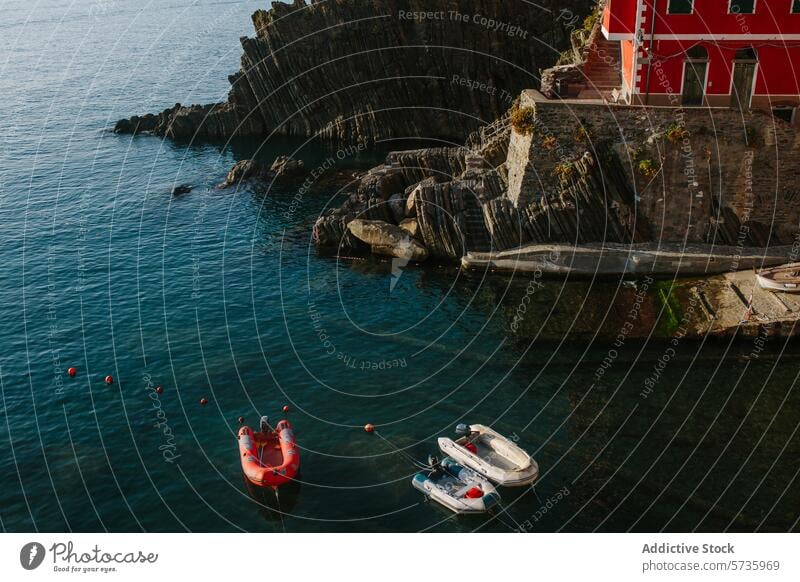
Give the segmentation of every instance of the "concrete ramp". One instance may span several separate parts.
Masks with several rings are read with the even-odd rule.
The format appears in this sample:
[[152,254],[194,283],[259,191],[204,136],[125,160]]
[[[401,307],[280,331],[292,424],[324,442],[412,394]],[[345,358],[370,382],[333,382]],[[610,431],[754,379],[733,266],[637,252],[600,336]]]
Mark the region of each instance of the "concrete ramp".
[[631,245],[603,243],[576,246],[565,244],[532,244],[504,251],[483,253],[472,252],[462,257],[462,268],[480,270],[484,269],[536,273],[558,277],[592,278],[597,277],[618,277],[635,278],[647,275],[660,278],[668,278],[712,275],[781,265],[792,260],[792,246],[780,246],[761,248],[721,246],[690,244],[692,245],[647,243]]

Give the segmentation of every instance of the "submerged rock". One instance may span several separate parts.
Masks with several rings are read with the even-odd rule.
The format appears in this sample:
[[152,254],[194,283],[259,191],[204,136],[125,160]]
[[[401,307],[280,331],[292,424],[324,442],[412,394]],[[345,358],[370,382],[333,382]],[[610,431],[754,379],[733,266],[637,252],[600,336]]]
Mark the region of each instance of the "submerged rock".
[[397,226],[383,221],[357,219],[348,223],[348,230],[361,241],[370,245],[373,253],[386,256],[422,262],[428,258],[428,252],[426,248],[412,237],[406,230]]
[[193,186],[186,184],[182,184],[173,188],[172,193],[173,196],[176,196],[189,193],[193,190]]

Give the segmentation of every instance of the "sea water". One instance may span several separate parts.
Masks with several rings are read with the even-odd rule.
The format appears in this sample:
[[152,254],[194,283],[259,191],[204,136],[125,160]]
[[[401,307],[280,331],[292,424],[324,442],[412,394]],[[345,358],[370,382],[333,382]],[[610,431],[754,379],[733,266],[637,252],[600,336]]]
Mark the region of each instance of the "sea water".
[[[619,347],[605,337],[570,332],[582,309],[614,310],[613,302],[588,301],[565,311],[555,299],[576,296],[585,286],[546,280],[546,292],[530,294],[526,278],[464,273],[450,267],[316,253],[310,234],[316,216],[343,201],[342,184],[304,190],[284,185],[215,189],[235,161],[254,156],[267,162],[284,153],[304,160],[308,168],[322,168],[337,149],[310,140],[179,144],[150,136],[117,136],[108,130],[120,118],[184,104],[223,101],[241,52],[238,37],[253,33],[249,15],[267,2],[89,0],[36,2],[4,1],[0,21],[0,351],[0,524],[5,531],[526,531],[781,530],[798,529],[797,350],[775,339],[757,353],[750,345],[683,341],[664,366],[664,342],[627,342]],[[391,447],[424,461],[460,421],[492,425],[537,457],[542,477],[535,489],[501,490],[504,510],[495,516],[460,518],[426,501],[410,486],[415,467]],[[277,420],[286,404],[301,448],[301,484],[282,494],[276,505],[251,497],[242,480],[236,437],[239,416],[255,427],[261,414]],[[523,306],[564,323],[557,337],[520,336],[511,325]],[[378,162],[385,149],[409,147],[401,141],[345,154],[339,165],[362,169]],[[617,291],[617,283],[597,284],[604,298]],[[192,193],[170,196],[178,184],[191,184]],[[379,435],[364,433],[365,423],[377,424]]]

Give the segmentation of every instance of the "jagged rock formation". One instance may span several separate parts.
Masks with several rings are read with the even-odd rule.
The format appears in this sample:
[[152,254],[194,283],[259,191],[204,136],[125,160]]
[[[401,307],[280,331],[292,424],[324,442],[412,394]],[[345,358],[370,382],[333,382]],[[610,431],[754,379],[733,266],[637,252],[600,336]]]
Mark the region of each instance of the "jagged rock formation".
[[[318,244],[359,248],[347,235],[347,223],[354,218],[365,217],[396,224],[413,217],[422,242],[434,258],[454,261],[471,252],[501,251],[529,243],[670,243],[765,247],[796,242],[800,210],[795,189],[800,161],[800,137],[794,128],[759,111],[651,108],[584,101],[549,100],[533,90],[522,93],[518,108],[530,108],[531,116],[508,116],[472,135],[465,147],[392,153],[384,164],[367,173],[346,203],[318,218],[313,233]],[[513,125],[521,119],[533,119],[520,128]],[[402,216],[391,209],[406,208]]]
[[585,0],[542,0],[536,4],[521,0],[322,0],[308,4],[303,0],[288,4],[274,1],[272,9],[254,12],[255,38],[242,37],[241,70],[230,77],[231,89],[226,103],[185,106],[178,104],[162,112],[118,121],[114,131],[121,133],[149,132],[173,138],[228,138],[232,136],[316,135],[344,142],[362,143],[394,137],[433,136],[461,141],[475,128],[498,117],[522,89],[538,85],[538,70],[552,65],[569,38],[562,13],[588,14],[590,7]]
[[248,180],[266,181],[277,179],[288,179],[300,177],[305,171],[304,161],[296,160],[287,156],[278,156],[270,167],[256,160],[248,159],[237,162],[228,173],[224,182],[217,187],[224,189]]
[[506,158],[510,131],[507,116],[469,137],[470,147],[424,149],[390,153],[384,164],[372,169],[359,179],[355,188],[343,205],[326,213],[318,219],[314,227],[314,240],[319,246],[356,249],[363,248],[348,229],[348,225],[355,219],[380,220],[413,231],[432,257],[442,260],[457,260],[469,249],[489,250],[496,235],[512,241],[522,227],[514,224],[515,218],[509,206],[501,203],[494,207],[498,222],[491,222],[492,231],[488,230],[483,209],[506,192],[502,162]]

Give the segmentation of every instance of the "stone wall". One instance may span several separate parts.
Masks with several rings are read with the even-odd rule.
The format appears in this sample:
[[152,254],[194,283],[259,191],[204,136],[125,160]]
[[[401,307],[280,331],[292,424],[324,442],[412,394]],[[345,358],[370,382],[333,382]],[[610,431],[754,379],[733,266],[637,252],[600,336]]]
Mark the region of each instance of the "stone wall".
[[706,242],[763,246],[769,242],[790,244],[797,235],[800,218],[800,143],[797,132],[789,125],[762,112],[742,112],[724,109],[645,107],[588,102],[547,100],[536,91],[525,91],[519,106],[535,108],[536,126],[531,136],[512,131],[507,164],[509,186],[508,197],[520,211],[564,195],[564,174],[574,173],[568,168],[588,153],[598,159],[607,185],[604,158],[597,153],[605,149],[616,152],[635,197],[633,211],[654,240]]

